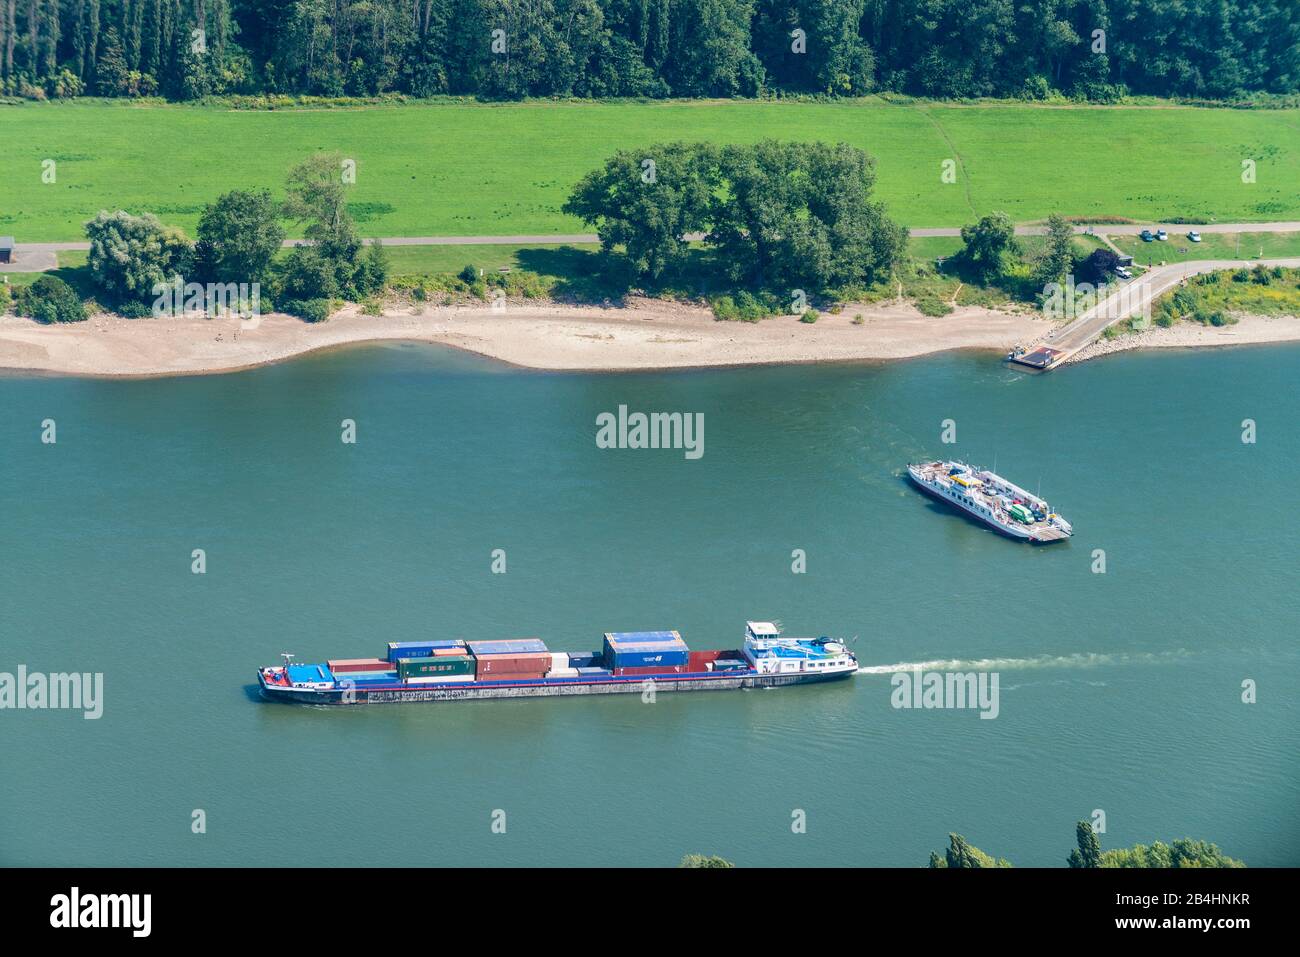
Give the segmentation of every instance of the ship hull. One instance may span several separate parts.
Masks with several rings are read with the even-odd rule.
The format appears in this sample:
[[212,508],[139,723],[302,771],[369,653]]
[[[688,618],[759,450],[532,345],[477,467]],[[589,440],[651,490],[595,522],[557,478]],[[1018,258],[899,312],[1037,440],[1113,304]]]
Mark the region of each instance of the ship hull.
[[672,674],[600,679],[590,681],[548,680],[519,682],[464,683],[426,686],[396,685],[390,687],[318,690],[269,685],[259,676],[262,693],[267,700],[289,703],[336,705],[438,702],[489,699],[550,697],[640,693],[652,686],[655,692],[729,690],[778,687],[842,680],[855,673],[853,668],[828,673],[812,674],[799,673],[762,675],[749,670],[728,675],[711,673],[698,675]]

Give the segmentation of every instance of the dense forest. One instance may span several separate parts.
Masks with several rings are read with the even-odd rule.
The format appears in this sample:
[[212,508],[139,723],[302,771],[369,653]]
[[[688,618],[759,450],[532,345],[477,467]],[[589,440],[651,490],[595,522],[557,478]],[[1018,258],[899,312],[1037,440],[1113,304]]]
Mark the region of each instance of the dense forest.
[[990,96],[1046,99],[1057,95],[1108,102],[1128,94],[1225,99],[1253,93],[1300,93],[1300,4],[1293,0],[0,0],[0,93],[36,98],[160,95],[179,100],[226,94],[294,94],[344,96],[464,94],[499,99],[539,96],[726,97],[795,94],[855,95],[883,91],[949,98]]

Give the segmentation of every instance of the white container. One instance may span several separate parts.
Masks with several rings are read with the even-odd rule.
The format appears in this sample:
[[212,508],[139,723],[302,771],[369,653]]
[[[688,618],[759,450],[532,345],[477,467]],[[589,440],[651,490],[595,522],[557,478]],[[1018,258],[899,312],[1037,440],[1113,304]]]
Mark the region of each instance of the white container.
[[561,669],[553,669],[547,673],[547,677],[556,678],[575,678],[579,676],[579,672],[574,668],[563,668]]
[[552,652],[550,655],[550,666],[549,671],[552,673],[562,670],[566,670],[570,668],[569,659],[569,654],[562,652]]

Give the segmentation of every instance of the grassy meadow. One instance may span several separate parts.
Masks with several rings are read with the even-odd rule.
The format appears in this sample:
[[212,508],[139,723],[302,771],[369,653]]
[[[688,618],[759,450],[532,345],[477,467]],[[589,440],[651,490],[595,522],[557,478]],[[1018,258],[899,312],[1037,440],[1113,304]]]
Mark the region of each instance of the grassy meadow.
[[[673,139],[745,142],[764,138],[842,140],[865,149],[878,158],[878,192],[894,217],[910,226],[954,226],[999,208],[1023,223],[1056,212],[1071,216],[1167,220],[1177,217],[1239,221],[1300,218],[1300,111],[1209,109],[1165,105],[1112,107],[905,103],[867,99],[826,103],[733,101],[460,103],[434,102],[313,110],[235,111],[224,107],[94,101],[0,104],[0,231],[23,242],[81,240],[83,223],[101,208],[152,212],[192,233],[203,205],[230,188],[268,187],[278,193],[288,167],[314,151],[337,151],[358,162],[352,210],[365,234],[376,236],[547,234],[583,230],[559,210],[573,182],[616,150]],[[1241,183],[1241,162],[1248,157],[1257,162],[1257,183]],[[958,163],[957,183],[941,183],[941,164],[950,158]],[[55,160],[55,183],[42,182],[43,160]]]

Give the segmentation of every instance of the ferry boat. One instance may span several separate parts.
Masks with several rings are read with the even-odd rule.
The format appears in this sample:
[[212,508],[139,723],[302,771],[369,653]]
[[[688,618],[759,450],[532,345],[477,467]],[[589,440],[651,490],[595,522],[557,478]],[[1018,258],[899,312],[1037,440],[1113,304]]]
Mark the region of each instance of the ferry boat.
[[677,632],[606,633],[602,651],[590,653],[549,652],[538,638],[491,641],[440,640],[390,643],[386,657],[373,659],[339,659],[313,664],[294,663],[294,656],[285,653],[283,665],[260,668],[257,673],[262,696],[274,701],[330,705],[400,702],[421,702],[642,692],[651,687],[656,691],[726,690],[777,687],[845,679],[858,671],[858,661],[845,642],[826,637],[802,638],[784,636],[776,622],[747,621],[741,649],[689,651]]
[[906,466],[911,480],[925,492],[960,509],[979,521],[1012,538],[1037,543],[1045,543],[1065,540],[1072,535],[1072,526],[1044,500],[1015,485],[993,472],[975,467],[959,461],[934,461]]

